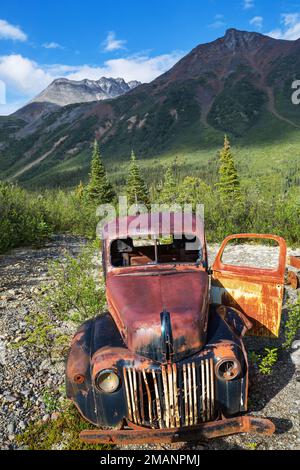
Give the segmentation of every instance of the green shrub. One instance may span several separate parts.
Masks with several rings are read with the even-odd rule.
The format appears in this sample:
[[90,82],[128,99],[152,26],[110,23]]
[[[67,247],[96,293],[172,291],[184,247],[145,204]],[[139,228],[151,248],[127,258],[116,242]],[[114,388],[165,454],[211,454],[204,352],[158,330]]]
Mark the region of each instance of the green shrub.
[[47,218],[47,214],[42,203],[38,198],[34,198],[25,190],[11,184],[0,183],[0,253],[12,248],[20,245],[41,243],[48,238],[52,231],[53,227],[50,220]]
[[262,357],[258,366],[260,373],[264,375],[269,375],[272,373],[272,369],[275,364],[276,364],[278,357],[278,349],[276,348],[265,348],[265,355]]
[[63,410],[59,413],[57,415],[56,419],[52,419],[45,422],[42,421],[31,423],[28,427],[25,432],[17,436],[17,442],[21,445],[25,446],[30,450],[53,450],[57,449],[62,450],[107,450],[112,448],[112,446],[106,445],[92,445],[83,443],[79,439],[79,433],[86,429],[95,427],[86,422],[80,415],[74,405],[68,402],[64,404]]
[[[103,311],[105,304],[105,290],[101,275],[100,266],[94,263],[100,259],[98,242],[91,242],[84,247],[76,259],[66,252],[64,260],[54,261],[49,262],[49,273],[51,280],[41,285],[40,291],[36,294],[35,303],[36,307],[26,316],[27,328],[27,333],[22,340],[15,344],[14,347],[29,346],[40,349],[40,355],[47,355],[51,358],[62,356],[69,346],[71,336],[79,324]],[[63,328],[65,323],[68,328]]]
[[258,367],[259,372],[263,375],[270,375],[272,372],[273,367],[276,363],[278,358],[278,349],[276,348],[271,349],[269,348],[265,348],[264,351],[264,355],[256,353],[255,351],[249,351],[248,354],[248,358],[249,360],[253,365],[257,365]]

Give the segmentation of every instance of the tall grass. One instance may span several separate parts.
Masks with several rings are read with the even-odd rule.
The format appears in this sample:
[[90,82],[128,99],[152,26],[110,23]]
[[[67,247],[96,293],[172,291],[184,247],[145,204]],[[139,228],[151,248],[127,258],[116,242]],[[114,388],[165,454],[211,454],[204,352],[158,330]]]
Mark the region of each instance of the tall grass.
[[37,244],[41,244],[53,233],[70,233],[90,237],[94,237],[96,223],[95,208],[85,203],[78,197],[74,191],[65,192],[61,191],[30,192],[17,186],[4,183],[0,183],[0,254],[11,248],[24,245]]

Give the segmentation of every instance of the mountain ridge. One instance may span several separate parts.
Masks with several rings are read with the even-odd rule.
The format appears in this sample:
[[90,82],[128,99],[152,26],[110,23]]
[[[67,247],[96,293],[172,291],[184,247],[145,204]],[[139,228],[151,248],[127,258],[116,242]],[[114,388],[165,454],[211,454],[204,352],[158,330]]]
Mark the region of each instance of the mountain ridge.
[[[55,109],[33,122],[24,122],[20,112],[9,122],[0,123],[0,165],[8,177],[18,174],[21,168],[39,159],[42,154],[48,157],[21,175],[20,181],[46,182],[46,175],[58,175],[56,168],[72,168],[74,182],[87,175],[91,141],[96,137],[100,142],[104,157],[110,165],[123,160],[133,148],[143,159],[178,152],[189,153],[199,149],[213,151],[222,141],[222,135],[227,131],[237,142],[244,142],[248,134],[256,132],[262,140],[274,134],[274,140],[296,131],[300,124],[300,117],[297,107],[291,104],[291,82],[300,76],[300,41],[279,40],[254,32],[240,31],[230,27],[223,36],[209,43],[198,45],[169,70],[149,83],[139,85],[120,96],[112,99],[71,104]],[[1,141],[1,129],[10,125],[10,137]],[[17,140],[22,143],[23,152],[13,155]],[[34,102],[36,108],[43,106],[43,102]]]
[[107,99],[115,98],[141,84],[141,82],[135,81],[126,82],[123,78],[104,77],[104,76],[97,80],[86,79],[78,80],[72,80],[64,77],[55,79],[51,82],[49,86],[29,102],[46,102],[56,104],[60,106],[90,101],[97,101]]

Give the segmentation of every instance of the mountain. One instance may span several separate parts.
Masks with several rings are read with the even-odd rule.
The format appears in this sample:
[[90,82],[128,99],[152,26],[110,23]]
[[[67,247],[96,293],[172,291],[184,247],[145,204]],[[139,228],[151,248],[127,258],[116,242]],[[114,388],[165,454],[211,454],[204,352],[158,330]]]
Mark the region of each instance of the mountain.
[[27,105],[23,107],[15,113],[15,117],[23,119],[29,122],[45,116],[45,115],[59,108],[70,104],[104,100],[115,98],[127,92],[141,84],[140,82],[136,81],[125,82],[124,78],[112,78],[102,77],[98,80],[92,80],[84,79],[80,81],[72,80],[65,78],[60,78],[56,79]]
[[[55,107],[40,118],[26,120],[21,110],[9,117],[0,119],[0,168],[5,176],[12,177],[32,186],[62,185],[66,184],[74,184],[87,175],[90,156],[90,146],[95,136],[99,139],[102,151],[107,164],[122,178],[119,172],[132,149],[150,165],[158,158],[182,155],[188,166],[203,168],[222,143],[224,132],[228,132],[235,145],[241,149],[241,158],[245,154],[245,161],[241,161],[241,167],[248,167],[255,155],[255,166],[263,171],[275,163],[290,164],[288,153],[295,144],[295,159],[300,153],[299,129],[300,125],[300,114],[297,106],[293,105],[291,100],[293,80],[300,78],[300,40],[294,41],[277,40],[258,33],[228,29],[224,37],[209,43],[197,46],[168,71],[150,83],[141,85],[114,99],[72,104],[59,107],[53,101],[49,104]],[[38,107],[47,106],[38,98],[30,105]],[[251,147],[254,152],[248,157]],[[39,108],[32,112],[39,114]]]
[[43,91],[35,98],[31,102],[44,102],[53,103],[59,106],[64,106],[70,104],[109,99],[119,96],[141,84],[137,81],[124,82],[126,81],[122,78],[110,78],[102,77],[97,81],[85,79],[80,81],[71,80],[64,78],[60,78],[55,80]]

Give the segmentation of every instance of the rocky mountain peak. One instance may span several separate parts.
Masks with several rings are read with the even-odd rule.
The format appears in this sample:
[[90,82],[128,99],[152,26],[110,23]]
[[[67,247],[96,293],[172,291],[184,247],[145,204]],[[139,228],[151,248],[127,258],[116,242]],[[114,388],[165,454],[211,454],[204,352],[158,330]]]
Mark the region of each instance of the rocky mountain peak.
[[103,77],[97,80],[86,79],[80,80],[71,80],[67,78],[57,78],[44,90],[36,97],[30,103],[50,103],[59,106],[64,106],[69,104],[82,103],[92,101],[96,101],[115,98],[131,90],[141,83],[137,81],[132,81],[128,83],[122,78]]
[[229,50],[233,51],[241,48],[246,49],[250,47],[255,47],[263,43],[267,40],[270,40],[270,38],[259,33],[238,30],[234,28],[229,28],[226,32],[223,38],[221,38],[224,44]]

